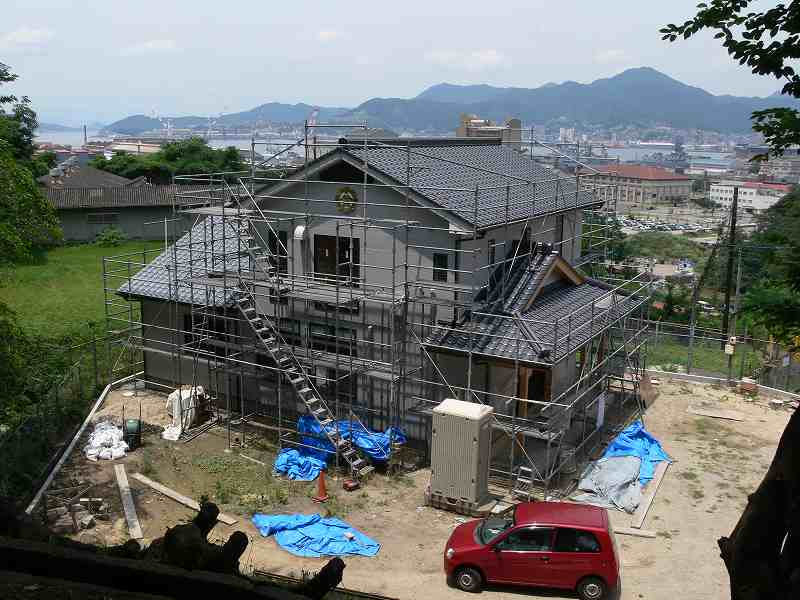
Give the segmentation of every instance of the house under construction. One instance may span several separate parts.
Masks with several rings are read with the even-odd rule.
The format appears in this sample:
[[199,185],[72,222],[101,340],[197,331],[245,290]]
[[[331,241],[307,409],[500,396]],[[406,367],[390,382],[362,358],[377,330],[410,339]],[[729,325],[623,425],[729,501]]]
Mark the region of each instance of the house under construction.
[[625,402],[637,407],[649,279],[644,273],[623,282],[609,266],[608,237],[616,207],[613,187],[596,182],[590,167],[563,159],[561,168],[546,166],[536,158],[546,147],[533,140],[511,148],[499,138],[371,139],[367,136],[320,143],[308,128],[305,137],[286,149],[306,153],[304,167],[284,175],[255,166],[247,173],[221,173],[179,178],[173,218],[165,225],[165,250],[107,258],[104,265],[108,328],[122,334],[145,384],[166,389],[201,385],[208,392],[212,420],[182,433],[188,440],[210,426],[222,425],[233,431],[255,420],[277,429],[282,446],[305,443],[297,428],[298,417],[310,415],[333,446],[336,463],[358,477],[373,469],[368,459],[341,434],[344,424],[381,431],[393,426],[404,432],[408,445],[427,458],[431,439],[431,410],[447,397],[494,407],[489,477],[513,487],[518,478],[547,490],[575,463],[575,455],[599,443],[604,424]]

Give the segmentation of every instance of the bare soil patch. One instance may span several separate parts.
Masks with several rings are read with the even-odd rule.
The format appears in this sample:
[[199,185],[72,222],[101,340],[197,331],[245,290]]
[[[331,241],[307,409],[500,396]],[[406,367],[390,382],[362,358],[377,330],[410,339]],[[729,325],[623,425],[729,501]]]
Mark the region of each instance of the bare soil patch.
[[[392,477],[376,473],[356,492],[344,492],[340,479],[328,478],[331,500],[323,506],[311,502],[317,483],[290,482],[270,475],[276,449],[273,433],[262,429],[259,437],[248,436],[248,447],[228,452],[228,434],[224,428],[215,428],[188,443],[163,441],[159,434],[166,421],[163,395],[147,393],[127,398],[117,389],[97,417],[121,419],[122,406],[133,417],[141,398],[143,418],[148,424],[143,446],[119,461],[88,462],[77,450],[69,462],[67,473],[96,483],[92,496],[102,496],[111,507],[111,519],[82,534],[85,541],[93,539],[100,544],[114,544],[127,540],[127,530],[112,469],[115,462],[124,462],[129,473],[138,471],[196,500],[205,495],[218,503],[224,512],[241,518],[234,526],[217,525],[210,538],[223,540],[237,529],[247,534],[252,542],[243,560],[244,566],[291,576],[319,569],[327,559],[300,559],[282,550],[272,539],[263,539],[249,520],[253,512],[280,513],[320,513],[338,516],[383,544],[380,553],[374,558],[348,557],[342,586],[399,598],[466,598],[465,594],[446,586],[442,568],[444,544],[462,516],[424,506],[424,490],[430,478],[428,469]],[[658,533],[655,539],[619,536],[624,568],[622,599],[672,600],[677,597],[720,599],[729,598],[727,574],[717,553],[716,538],[729,534],[746,503],[746,495],[753,491],[765,472],[789,416],[788,409],[773,410],[763,398],[752,401],[728,389],[669,380],[658,387],[659,396],[645,417],[646,425],[674,459],[643,526]],[[162,535],[168,527],[191,518],[194,512],[131,479],[131,486],[146,541]],[[575,598],[568,594],[502,587],[485,590],[483,596],[499,599],[525,597]],[[745,421],[722,420],[690,414],[687,407],[700,403],[741,412]],[[620,512],[610,513],[616,526],[630,526],[631,517]],[[241,457],[240,453],[268,464],[267,468]]]

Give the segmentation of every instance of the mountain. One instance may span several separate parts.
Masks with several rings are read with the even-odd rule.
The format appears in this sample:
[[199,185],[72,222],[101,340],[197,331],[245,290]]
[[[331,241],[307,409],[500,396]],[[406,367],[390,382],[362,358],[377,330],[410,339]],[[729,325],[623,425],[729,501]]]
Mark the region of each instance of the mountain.
[[415,99],[420,100],[427,100],[441,102],[466,103],[474,103],[488,101],[493,99],[502,94],[510,88],[499,88],[485,84],[473,85],[457,85],[446,83],[441,83],[428,88],[418,95]]
[[[369,126],[389,129],[446,133],[455,131],[460,113],[468,112],[500,122],[512,116],[520,118],[525,125],[544,124],[560,119],[576,124],[602,126],[635,125],[645,127],[662,125],[682,129],[701,129],[725,132],[745,132],[751,129],[750,115],[753,111],[779,106],[800,107],[800,101],[784,96],[756,97],[716,96],[700,88],[687,85],[651,68],[642,67],[627,70],[613,77],[600,79],[588,84],[566,81],[560,84],[549,83],[537,88],[501,87],[486,85],[458,85],[443,83],[429,87],[414,98],[373,98],[354,108],[324,107],[320,109],[319,121],[330,123],[349,123],[367,121]],[[315,109],[307,103],[289,104],[270,102],[249,110],[213,118],[193,116],[171,118],[172,127],[196,129],[201,134],[210,126],[217,128],[245,128],[262,126],[269,123],[302,124]],[[163,128],[160,120],[142,115],[134,115],[106,126],[105,132],[133,135]]]
[[38,132],[61,132],[78,131],[82,130],[82,127],[72,127],[58,124],[50,123],[39,123],[37,129]]
[[352,114],[382,126],[451,131],[456,127],[459,113],[469,111],[482,117],[502,121],[511,116],[520,117],[525,124],[542,124],[562,117],[573,122],[609,126],[630,124],[644,126],[665,125],[683,129],[695,128],[728,132],[742,132],[751,129],[750,115],[753,111],[778,106],[800,107],[800,102],[786,97],[757,98],[753,97],[715,96],[699,88],[684,84],[652,68],[642,67],[627,70],[611,78],[599,79],[589,84],[582,84],[570,81],[533,88],[500,88],[489,86],[461,86],[441,84],[428,89],[419,97],[411,99],[372,99],[355,108]]
[[[149,131],[163,129],[162,121],[170,120],[173,128],[197,129],[199,133],[207,130],[210,126],[216,129],[259,126],[269,123],[301,123],[311,115],[315,107],[304,103],[288,104],[270,102],[246,111],[213,117],[188,116],[182,117],[166,117],[161,120],[143,115],[133,115],[105,126],[105,132],[129,135],[136,135]],[[321,107],[319,117],[320,121],[331,120],[351,110],[346,108]]]

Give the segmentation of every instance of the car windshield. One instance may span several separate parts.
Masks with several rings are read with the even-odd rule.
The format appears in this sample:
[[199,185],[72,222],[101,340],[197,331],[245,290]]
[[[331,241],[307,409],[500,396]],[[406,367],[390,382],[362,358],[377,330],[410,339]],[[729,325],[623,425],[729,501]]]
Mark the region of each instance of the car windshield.
[[478,540],[482,544],[488,544],[506,530],[514,525],[514,511],[515,507],[510,507],[502,512],[488,517],[482,520],[476,531]]

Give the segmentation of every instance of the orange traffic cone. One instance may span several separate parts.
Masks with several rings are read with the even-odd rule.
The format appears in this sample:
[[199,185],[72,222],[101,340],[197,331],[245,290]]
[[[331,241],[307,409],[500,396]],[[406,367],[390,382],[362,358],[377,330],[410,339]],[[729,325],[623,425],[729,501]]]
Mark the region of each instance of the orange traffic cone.
[[315,502],[320,503],[327,501],[329,498],[326,487],[325,478],[325,471],[320,471],[318,478],[318,494],[311,499]]

